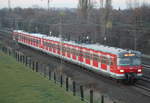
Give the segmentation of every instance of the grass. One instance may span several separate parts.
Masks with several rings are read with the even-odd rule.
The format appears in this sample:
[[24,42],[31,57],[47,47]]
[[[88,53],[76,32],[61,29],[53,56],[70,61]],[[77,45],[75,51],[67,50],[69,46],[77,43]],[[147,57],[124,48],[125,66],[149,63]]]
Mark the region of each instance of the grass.
[[71,95],[73,94],[69,92],[67,92],[62,88],[54,83],[54,82],[42,77],[40,74],[33,72],[28,68],[19,63],[16,62],[15,59],[6,55],[1,52],[0,53],[0,103],[82,103],[79,97],[75,97]]

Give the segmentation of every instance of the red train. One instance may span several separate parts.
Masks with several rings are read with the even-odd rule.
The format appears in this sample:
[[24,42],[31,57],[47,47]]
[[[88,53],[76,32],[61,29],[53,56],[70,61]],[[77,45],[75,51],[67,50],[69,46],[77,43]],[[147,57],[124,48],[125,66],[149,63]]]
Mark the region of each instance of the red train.
[[118,80],[124,80],[130,83],[131,82],[132,83],[139,79],[142,75],[141,57],[141,53],[137,51],[132,50],[128,50],[112,47],[96,44],[78,44],[72,41],[65,41],[61,40],[61,38],[43,35],[44,34],[29,33],[19,30],[15,30],[13,33],[13,39],[22,44],[40,50],[44,52],[63,59],[81,66],[96,72],[97,73],[101,73],[110,77],[114,78]]

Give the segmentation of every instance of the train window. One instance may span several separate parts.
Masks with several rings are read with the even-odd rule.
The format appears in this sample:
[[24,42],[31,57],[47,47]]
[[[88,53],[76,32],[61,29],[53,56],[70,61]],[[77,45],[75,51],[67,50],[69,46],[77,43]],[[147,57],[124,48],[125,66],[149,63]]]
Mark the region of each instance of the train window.
[[82,51],[81,53],[80,51],[79,56],[81,56],[82,58],[83,54]]
[[62,48],[63,53],[64,52],[66,52],[66,47],[64,45]]
[[57,44],[55,44],[54,48],[57,49]]
[[51,44],[51,47],[54,48],[54,44]]
[[55,44],[52,44],[52,48],[55,48]]
[[72,49],[71,52],[73,55],[76,55],[76,49]]
[[137,57],[135,58],[133,58],[132,61],[132,65],[141,65],[141,59]]
[[48,45],[51,49],[52,45],[50,42]]
[[44,41],[43,43],[45,47],[47,45],[48,44]]
[[40,40],[38,40],[38,44],[40,44]]
[[111,65],[112,61],[111,58],[106,58],[108,59],[107,64],[110,65]]
[[58,51],[59,45],[56,44],[56,47],[55,47]]
[[84,52],[84,57],[90,59],[91,58],[91,54],[86,52],[85,54]]
[[47,42],[46,41],[46,46],[49,47],[49,43]]
[[31,40],[33,43],[35,41],[32,37]]
[[29,38],[29,42],[31,42],[31,38]]
[[67,47],[66,50],[69,54],[70,52],[70,48]]
[[62,47],[59,43],[58,46],[58,50],[62,50]]
[[53,43],[53,48],[55,48],[56,50],[56,46],[58,45],[54,44]]
[[74,51],[74,49],[71,49],[71,53],[75,52]]
[[94,54],[93,54],[93,60],[100,61],[100,57],[98,55]]
[[36,40],[35,39],[32,40],[35,44]]
[[71,53],[73,53],[73,49],[71,49]]
[[104,56],[100,57],[102,58],[101,61],[102,64],[107,64],[108,62],[108,58]]
[[18,38],[19,39],[22,37],[19,35]]
[[114,62],[112,58],[110,60],[110,65],[114,65]]
[[80,55],[79,54],[79,50],[78,52],[77,48],[75,54],[76,52],[76,56]]
[[83,52],[81,50],[79,51],[78,52],[78,56],[82,56],[81,57],[83,56]]
[[130,58],[121,58],[119,59],[118,60],[118,64],[121,65],[130,65],[130,61],[131,63]]
[[132,57],[134,58],[129,58],[125,57],[127,58],[122,58],[118,59],[118,65],[126,66],[129,65],[134,65],[134,66],[142,64],[141,63],[141,62],[140,58]]
[[76,51],[76,56],[79,56],[79,52],[80,53],[77,49]]
[[27,38],[28,43],[29,42],[29,38]]
[[39,40],[36,40],[37,45],[39,42]]

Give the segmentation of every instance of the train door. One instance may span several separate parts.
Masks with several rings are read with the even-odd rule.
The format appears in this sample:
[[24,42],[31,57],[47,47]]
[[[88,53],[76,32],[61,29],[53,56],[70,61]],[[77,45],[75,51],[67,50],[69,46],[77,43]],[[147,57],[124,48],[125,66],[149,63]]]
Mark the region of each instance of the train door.
[[111,57],[110,66],[110,72],[115,72],[116,68],[116,60],[115,56],[113,56]]

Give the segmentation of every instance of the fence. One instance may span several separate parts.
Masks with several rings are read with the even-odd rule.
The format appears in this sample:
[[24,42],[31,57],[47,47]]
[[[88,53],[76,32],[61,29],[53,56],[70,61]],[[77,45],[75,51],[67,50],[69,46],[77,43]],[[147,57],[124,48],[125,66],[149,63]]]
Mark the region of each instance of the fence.
[[42,64],[37,61],[32,59],[32,57],[28,56],[27,56],[19,51],[14,50],[10,48],[5,47],[1,45],[0,46],[0,51],[5,52],[3,53],[10,55],[8,56],[13,56],[17,61],[23,64],[31,69],[32,69],[33,72],[37,72],[44,76],[44,77],[49,79],[50,80],[55,81],[53,82],[57,84],[61,87],[65,89],[67,90],[65,91],[72,92],[73,96],[79,96],[81,100],[81,101],[85,101],[87,103],[117,103],[113,101],[109,98],[110,97],[104,96],[104,95],[97,92],[93,90],[84,88],[83,86],[78,84],[78,83],[67,76],[61,73],[56,72],[51,70],[50,67],[50,65]]

